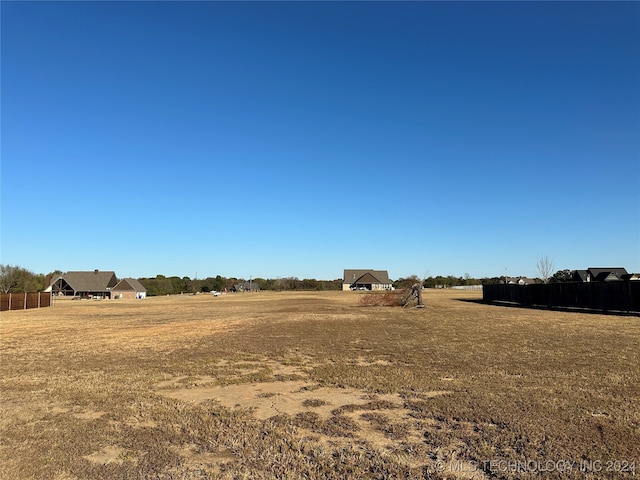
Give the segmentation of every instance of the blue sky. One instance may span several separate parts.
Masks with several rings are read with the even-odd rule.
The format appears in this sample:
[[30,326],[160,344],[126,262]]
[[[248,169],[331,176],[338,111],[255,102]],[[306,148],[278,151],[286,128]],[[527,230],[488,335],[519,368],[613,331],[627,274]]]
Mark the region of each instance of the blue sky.
[[640,2],[587,2],[15,2],[1,2],[1,261],[43,274],[53,270],[115,270],[120,277],[164,275],[339,279],[344,268],[387,269],[392,279],[412,275],[537,276],[536,261],[547,255],[558,270],[617,265],[640,273]]

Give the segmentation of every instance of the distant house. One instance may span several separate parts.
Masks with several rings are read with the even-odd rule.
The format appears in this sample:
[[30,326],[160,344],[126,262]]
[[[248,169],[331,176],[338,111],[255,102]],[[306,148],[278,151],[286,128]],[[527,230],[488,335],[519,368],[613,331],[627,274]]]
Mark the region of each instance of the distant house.
[[572,276],[572,280],[578,282],[600,282],[621,281],[633,279],[633,275],[628,274],[625,268],[619,267],[597,268],[590,267],[586,270],[574,270]]
[[146,289],[138,280],[131,278],[124,278],[117,283],[111,290],[111,298],[116,299],[142,299],[146,298]]
[[622,281],[624,276],[629,275],[625,268],[618,267],[616,268],[589,268],[588,272],[591,278],[591,281]]
[[342,290],[392,290],[392,283],[389,279],[388,272],[385,270],[362,270],[344,269]]
[[118,282],[114,271],[101,271],[97,270],[91,271],[72,271],[61,274],[54,278],[51,284],[46,291],[51,291],[53,295],[87,298],[95,297],[100,298],[111,298],[111,290]]
[[530,278],[524,277],[517,277],[515,278],[508,278],[508,284],[526,285],[535,284],[536,282],[535,280]]
[[245,282],[233,285],[232,290],[234,292],[258,291],[260,290],[260,289],[257,283],[249,281],[250,282]]

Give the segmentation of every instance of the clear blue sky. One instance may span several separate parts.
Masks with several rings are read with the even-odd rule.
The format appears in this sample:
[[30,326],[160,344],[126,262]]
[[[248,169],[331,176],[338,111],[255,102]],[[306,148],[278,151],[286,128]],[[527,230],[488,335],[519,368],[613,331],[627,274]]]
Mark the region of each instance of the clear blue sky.
[[340,278],[344,268],[387,269],[393,279],[410,275],[537,276],[536,261],[547,255],[558,270],[617,265],[640,273],[640,2],[503,2],[281,2],[2,2],[1,7],[1,175],[1,261],[43,274],[53,270],[115,270],[118,276],[205,276]]

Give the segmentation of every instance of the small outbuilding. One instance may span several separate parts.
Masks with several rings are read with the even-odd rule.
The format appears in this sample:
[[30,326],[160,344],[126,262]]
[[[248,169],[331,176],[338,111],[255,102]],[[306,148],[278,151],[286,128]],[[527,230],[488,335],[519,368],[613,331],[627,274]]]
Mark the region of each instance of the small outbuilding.
[[124,278],[117,283],[111,290],[111,298],[116,299],[142,299],[146,298],[146,288],[137,280],[133,278]]

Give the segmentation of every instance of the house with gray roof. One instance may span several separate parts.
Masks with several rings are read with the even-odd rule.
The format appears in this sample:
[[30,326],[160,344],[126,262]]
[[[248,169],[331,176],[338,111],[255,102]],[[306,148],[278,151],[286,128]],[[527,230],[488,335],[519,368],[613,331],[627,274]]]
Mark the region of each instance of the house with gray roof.
[[590,281],[589,271],[580,269],[578,270],[573,270],[571,280],[577,282],[585,282]]
[[507,283],[510,284],[525,285],[536,284],[535,279],[530,278],[520,276],[522,277],[514,277],[516,278],[507,277]]
[[622,281],[624,276],[629,275],[625,268],[620,267],[608,268],[595,268],[591,267],[587,270],[590,276],[590,281],[603,281],[607,282],[614,281]]
[[387,270],[348,269],[345,268],[343,278],[342,290],[392,290],[392,283],[389,278]]
[[111,298],[111,290],[118,282],[114,271],[101,271],[97,270],[91,271],[72,271],[64,273],[55,277],[47,291],[51,291],[53,295],[78,297],[85,298]]
[[111,298],[116,299],[142,299],[146,298],[146,289],[137,279],[131,278],[124,278],[117,283],[111,290]]
[[577,270],[573,271],[572,278],[573,281],[582,282],[600,282],[623,281],[632,279],[632,275],[628,274],[627,269],[620,267],[599,267],[597,268],[591,267],[586,270]]

